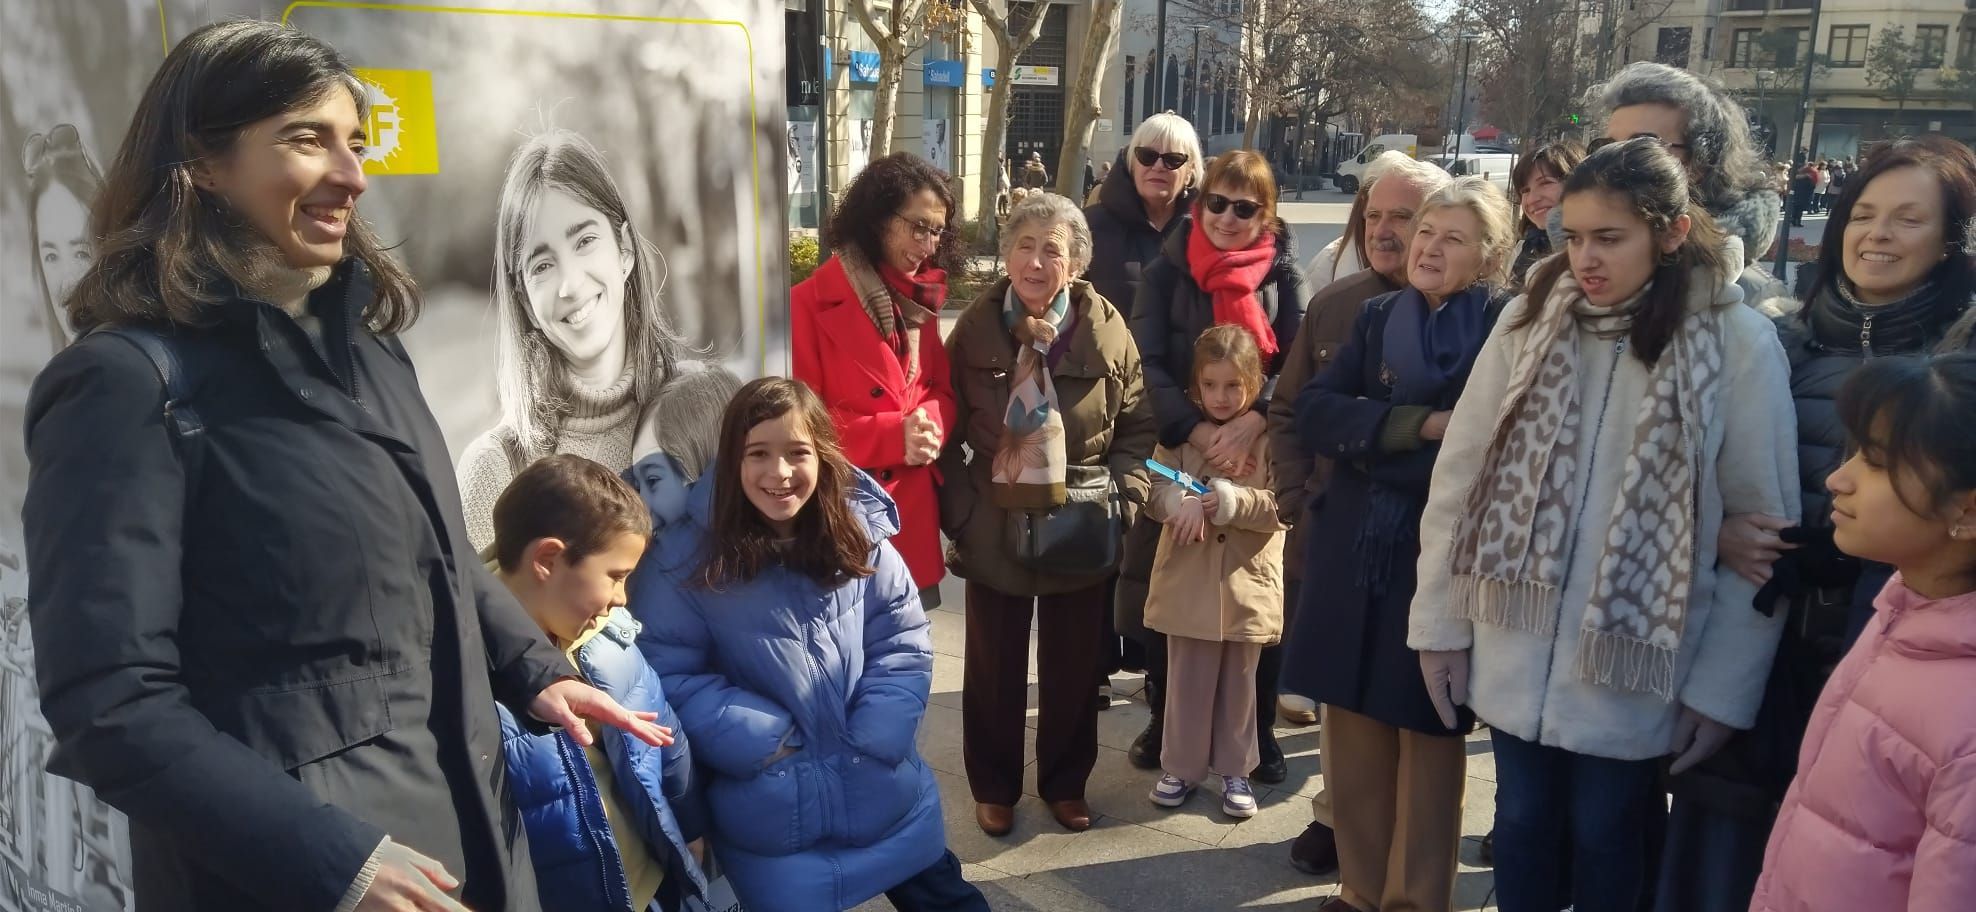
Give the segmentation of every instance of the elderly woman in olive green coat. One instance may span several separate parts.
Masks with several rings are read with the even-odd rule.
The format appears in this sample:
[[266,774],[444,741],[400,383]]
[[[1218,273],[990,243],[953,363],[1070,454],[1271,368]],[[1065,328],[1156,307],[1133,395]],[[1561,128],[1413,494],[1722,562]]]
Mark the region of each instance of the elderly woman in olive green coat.
[[1097,754],[1097,694],[1091,685],[1100,669],[1109,566],[1095,566],[1085,573],[1042,573],[1017,560],[1009,542],[1007,505],[1030,506],[1036,498],[1063,497],[1064,480],[1108,476],[1129,519],[1145,501],[1150,486],[1143,461],[1152,453],[1156,430],[1135,344],[1121,312],[1079,277],[1090,262],[1092,237],[1081,210],[1064,197],[1038,192],[1014,207],[1001,239],[1008,273],[963,313],[947,339],[961,438],[969,451],[951,443],[942,458],[942,526],[955,545],[951,568],[965,579],[968,661],[963,685],[964,757],[980,827],[992,836],[1007,834],[1023,786],[1028,636],[1033,612],[1038,624],[1039,717],[1037,731],[1037,790],[1059,824],[1073,832],[1089,828],[1092,815],[1083,793]]

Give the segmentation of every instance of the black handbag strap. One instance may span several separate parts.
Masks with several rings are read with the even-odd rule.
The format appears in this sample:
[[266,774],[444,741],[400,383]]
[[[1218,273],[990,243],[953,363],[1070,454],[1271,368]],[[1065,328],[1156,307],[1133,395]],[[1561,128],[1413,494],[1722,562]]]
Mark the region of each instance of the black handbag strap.
[[135,347],[149,359],[161,380],[165,396],[163,411],[167,426],[172,430],[174,442],[184,465],[189,501],[192,482],[197,476],[197,468],[205,427],[191,401],[191,386],[176,347],[166,336],[151,327],[134,325],[101,326],[91,332],[117,337]]

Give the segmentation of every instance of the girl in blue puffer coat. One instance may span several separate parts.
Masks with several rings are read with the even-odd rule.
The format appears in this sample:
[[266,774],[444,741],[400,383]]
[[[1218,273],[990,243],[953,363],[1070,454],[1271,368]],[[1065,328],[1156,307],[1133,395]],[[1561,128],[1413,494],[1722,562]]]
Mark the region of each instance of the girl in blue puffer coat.
[[800,381],[764,377],[741,388],[724,413],[716,467],[693,488],[687,522],[664,535],[634,574],[631,609],[645,627],[637,642],[658,674],[706,773],[713,848],[744,907],[754,912],[839,912],[883,893],[900,910],[988,910],[946,845],[937,786],[914,746],[929,694],[933,664],[928,623],[907,567],[887,539],[899,529],[897,512],[878,484],[846,463],[822,400]]

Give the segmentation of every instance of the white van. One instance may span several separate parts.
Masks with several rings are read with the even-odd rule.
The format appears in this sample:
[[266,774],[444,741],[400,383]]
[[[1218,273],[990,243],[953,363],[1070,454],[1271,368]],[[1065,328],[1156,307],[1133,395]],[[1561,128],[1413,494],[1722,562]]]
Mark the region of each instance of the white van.
[[1511,175],[1518,156],[1507,153],[1471,153],[1453,155],[1439,154],[1423,159],[1435,164],[1456,177],[1475,175],[1482,176],[1504,191],[1507,196],[1511,194]]
[[1418,136],[1414,134],[1383,134],[1373,139],[1353,158],[1339,164],[1335,179],[1340,191],[1350,194],[1356,194],[1366,168],[1370,162],[1386,151],[1399,151],[1410,157],[1416,157],[1418,153]]

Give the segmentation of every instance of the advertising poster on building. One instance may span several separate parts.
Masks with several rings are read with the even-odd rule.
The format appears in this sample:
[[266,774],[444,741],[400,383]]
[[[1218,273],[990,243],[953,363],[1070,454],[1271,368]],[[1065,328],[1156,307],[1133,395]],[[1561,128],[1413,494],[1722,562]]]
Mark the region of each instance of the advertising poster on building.
[[924,121],[923,126],[924,153],[927,160],[944,171],[951,173],[954,168],[952,156],[949,131],[951,121],[943,119]]
[[[738,380],[787,371],[785,221],[789,197],[813,187],[814,140],[785,133],[783,3],[778,0],[451,0],[445,5],[264,0],[6,0],[0,13],[0,335],[0,912],[134,909],[125,823],[81,787],[43,772],[52,740],[37,705],[20,509],[29,476],[21,430],[28,389],[41,365],[70,338],[60,301],[92,259],[86,213],[145,86],[173,42],[208,22],[245,16],[285,22],[330,42],[356,67],[370,94],[369,188],[357,206],[419,281],[424,316],[403,338],[455,462],[476,547],[490,536],[488,513],[518,460],[545,451],[581,452],[624,469],[636,450],[693,451],[686,441],[715,434],[718,414],[666,390],[692,374]],[[583,376],[578,348],[654,338],[673,351],[679,367],[640,402],[629,379],[655,361],[627,358],[623,377]],[[549,237],[595,221],[620,255],[579,262]],[[550,303],[529,279],[556,258],[578,290]],[[517,450],[515,427],[549,420],[558,430]],[[623,321],[577,330],[588,307],[618,308]]]

